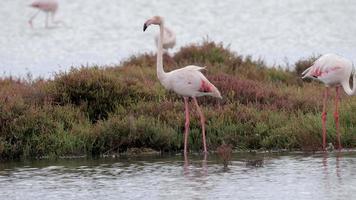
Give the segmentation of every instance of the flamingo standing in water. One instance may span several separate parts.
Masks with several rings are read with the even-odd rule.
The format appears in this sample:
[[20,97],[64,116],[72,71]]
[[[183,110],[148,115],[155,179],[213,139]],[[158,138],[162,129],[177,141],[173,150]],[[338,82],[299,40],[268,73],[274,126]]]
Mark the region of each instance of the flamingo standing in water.
[[203,113],[200,108],[198,103],[196,97],[208,95],[213,97],[222,98],[219,91],[200,71],[204,69],[204,67],[202,67],[191,65],[175,70],[166,73],[163,68],[163,49],[162,38],[164,38],[164,21],[162,17],[158,16],[154,16],[153,18],[149,19],[145,22],[143,28],[144,32],[150,24],[158,25],[160,29],[160,34],[158,39],[157,58],[157,75],[159,80],[164,87],[168,90],[172,90],[178,94],[183,96],[185,105],[185,115],[186,119],[185,123],[184,144],[184,154],[188,153],[187,152],[187,148],[189,129],[189,109],[188,102],[190,97],[192,98],[196,106],[198,112],[200,116],[200,120],[202,128],[202,134],[204,150],[204,153],[207,153],[206,139],[205,134],[205,118]]
[[[340,139],[339,122],[338,102],[340,97],[339,90],[340,85],[342,86],[345,92],[349,95],[354,95],[356,91],[356,75],[352,63],[347,59],[343,57],[333,54],[325,54],[315,61],[313,65],[305,70],[302,74],[304,76],[301,78],[310,78],[318,80],[322,82],[326,85],[326,89],[324,94],[323,105],[322,119],[323,139],[323,149],[325,152],[326,146],[326,118],[327,114],[326,110],[327,100],[329,92],[329,87],[336,87],[335,106],[334,117],[336,130],[337,134],[338,147],[339,151],[342,148]],[[353,75],[353,89],[350,88],[349,80],[351,75]]]
[[39,10],[29,19],[29,23],[31,27],[33,26],[32,23],[33,19],[38,15],[38,13],[42,11],[45,12],[46,16],[45,23],[45,27],[48,28],[48,17],[50,13],[51,15],[51,17],[52,23],[56,23],[54,20],[54,16],[58,8],[58,2],[54,0],[38,0],[29,5],[31,7],[36,8]]
[[[162,39],[162,46],[165,51],[168,51],[168,49],[173,48],[175,46],[176,42],[176,36],[174,32],[170,29],[166,27],[164,27],[164,37]],[[155,36],[155,41],[157,48],[158,46],[159,38],[159,34]]]

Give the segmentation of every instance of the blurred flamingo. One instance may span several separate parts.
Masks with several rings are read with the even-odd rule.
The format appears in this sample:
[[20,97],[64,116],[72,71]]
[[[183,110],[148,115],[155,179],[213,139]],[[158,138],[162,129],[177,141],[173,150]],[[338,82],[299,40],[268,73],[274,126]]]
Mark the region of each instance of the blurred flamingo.
[[[356,87],[355,85],[356,81],[356,77],[355,70],[353,66],[351,61],[343,57],[333,54],[325,54],[315,61],[313,65],[305,70],[302,74],[304,76],[301,78],[310,78],[318,80],[325,84],[326,88],[324,95],[323,104],[322,120],[323,140],[323,150],[326,151],[326,119],[327,113],[326,108],[329,91],[329,87],[336,87],[335,105],[334,116],[336,130],[337,134],[338,147],[339,151],[342,148],[340,139],[339,122],[338,102],[340,97],[339,90],[340,85],[342,86],[347,95],[354,95],[356,91]],[[353,76],[353,89],[350,88],[349,80],[351,75]]]
[[188,102],[190,97],[192,98],[196,106],[198,112],[200,116],[200,120],[202,128],[202,134],[204,150],[204,153],[207,153],[206,139],[205,134],[205,118],[203,113],[200,108],[198,103],[196,97],[203,96],[207,95],[215,97],[222,98],[220,93],[218,89],[211,83],[208,80],[200,71],[206,68],[202,67],[191,65],[175,70],[166,73],[163,68],[163,49],[162,38],[164,38],[164,21],[162,17],[158,16],[154,16],[153,18],[149,19],[145,22],[143,28],[144,32],[150,24],[158,25],[160,29],[160,34],[158,39],[157,60],[157,75],[159,80],[164,87],[168,90],[172,90],[178,94],[183,96],[185,105],[185,115],[186,119],[185,124],[184,147],[184,154],[188,153],[187,152],[187,148],[189,129],[189,109]]
[[[169,49],[174,47],[176,43],[176,36],[174,32],[170,29],[166,27],[164,27],[164,37],[162,39],[162,45],[164,50],[167,51]],[[159,43],[159,34],[155,36],[155,42],[157,47],[159,46],[158,41]]]
[[31,27],[33,26],[32,23],[33,19],[38,15],[38,13],[42,11],[45,12],[46,16],[45,23],[45,27],[48,28],[48,17],[50,13],[51,15],[52,24],[53,23],[58,23],[54,21],[54,16],[56,12],[58,9],[58,2],[55,0],[38,0],[29,5],[31,7],[36,8],[39,10],[29,19],[29,23]]

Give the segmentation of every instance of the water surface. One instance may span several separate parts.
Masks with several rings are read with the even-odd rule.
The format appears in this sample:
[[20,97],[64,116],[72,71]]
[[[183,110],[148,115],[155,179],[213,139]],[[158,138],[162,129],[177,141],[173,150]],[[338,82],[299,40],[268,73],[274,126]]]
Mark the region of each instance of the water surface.
[[298,199],[309,200],[321,199],[325,200],[346,199],[354,199],[356,192],[356,152],[336,153],[304,154],[300,153],[286,154],[234,154],[228,169],[224,168],[215,155],[209,155],[206,160],[200,155],[190,156],[186,159],[181,156],[150,156],[123,158],[91,159],[73,159],[54,161],[7,162],[0,164],[0,199],[4,200],[11,199],[74,199],[78,200],[97,199],[243,199],[266,199],[270,200],[283,199]]
[[226,0],[222,1],[208,0],[201,1],[181,0],[169,0],[165,1],[151,0],[59,0],[60,6],[57,15],[57,19],[65,23],[49,29],[44,28],[44,16],[42,12],[35,20],[33,29],[29,28],[28,19],[36,11],[27,6],[32,0],[2,0],[0,8],[0,71],[8,75],[23,75],[29,72],[35,76],[51,76],[55,72],[68,70],[71,66],[90,65],[94,64],[103,65],[109,65],[116,64],[134,54],[155,51],[153,37],[157,32],[157,28],[150,27],[147,32],[142,33],[142,26],[145,20],[154,15],[160,15],[165,16],[167,25],[171,27],[177,34],[177,45],[173,51],[177,51],[180,47],[190,43],[199,42],[208,37],[212,40],[222,42],[233,50],[245,55],[251,55],[255,58],[261,58],[267,61],[270,65],[277,64],[287,65],[303,57],[331,52],[343,55],[356,62],[356,25],[356,1],[350,0],[262,0]]

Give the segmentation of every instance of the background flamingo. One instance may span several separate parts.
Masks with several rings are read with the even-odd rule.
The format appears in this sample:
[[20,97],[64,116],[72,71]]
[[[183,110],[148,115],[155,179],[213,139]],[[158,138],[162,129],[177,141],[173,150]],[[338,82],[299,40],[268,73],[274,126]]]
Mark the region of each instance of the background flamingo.
[[[322,82],[326,85],[326,89],[324,94],[323,105],[322,119],[323,139],[323,151],[326,147],[326,118],[327,114],[326,109],[328,95],[329,91],[329,87],[336,87],[335,106],[334,117],[336,130],[337,134],[338,147],[339,151],[342,147],[341,146],[339,126],[339,113],[338,111],[339,91],[340,84],[348,95],[354,95],[356,91],[355,83],[356,81],[356,75],[352,63],[347,59],[343,57],[333,54],[326,54],[317,59],[312,66],[308,68],[302,73],[303,77],[301,78],[309,78],[316,79]],[[350,88],[349,79],[353,73],[353,89]]]
[[38,0],[29,5],[34,8],[36,8],[39,10],[29,19],[29,23],[31,27],[33,26],[32,23],[33,19],[38,15],[38,13],[42,11],[45,12],[46,16],[45,23],[45,27],[48,28],[48,17],[50,13],[51,15],[51,17],[52,23],[56,23],[54,20],[54,16],[58,8],[58,4],[57,1],[53,0]]
[[[164,50],[168,51],[168,49],[173,48],[175,46],[176,42],[176,36],[174,32],[170,29],[166,27],[164,27],[164,37],[162,39],[162,46]],[[158,46],[159,38],[159,34],[158,33],[155,37],[155,41],[157,48]]]
[[149,19],[145,22],[143,27],[143,31],[152,24],[159,25],[160,30],[160,34],[158,39],[157,60],[157,75],[159,80],[164,87],[169,90],[172,90],[178,94],[183,96],[185,105],[185,115],[186,119],[185,124],[184,147],[184,154],[188,153],[187,152],[187,146],[189,130],[189,109],[188,102],[190,97],[192,98],[197,108],[197,110],[200,116],[200,120],[202,128],[202,133],[204,149],[204,152],[207,153],[207,150],[205,134],[205,118],[198,104],[196,97],[207,95],[215,97],[222,98],[220,93],[218,89],[211,83],[207,79],[200,71],[205,68],[202,67],[191,65],[166,73],[163,68],[163,57],[162,53],[163,49],[162,38],[164,38],[164,21],[162,17],[158,16],[154,16],[153,18]]

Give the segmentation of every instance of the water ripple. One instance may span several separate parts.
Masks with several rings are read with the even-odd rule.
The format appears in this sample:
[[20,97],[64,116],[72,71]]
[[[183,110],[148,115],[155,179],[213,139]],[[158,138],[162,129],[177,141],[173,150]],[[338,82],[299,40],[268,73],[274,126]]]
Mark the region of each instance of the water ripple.
[[281,155],[265,154],[234,154],[228,169],[224,168],[215,155],[209,155],[206,161],[202,156],[191,156],[185,160],[182,156],[162,157],[152,157],[112,159],[99,159],[95,160],[85,159],[52,161],[36,161],[24,163],[1,163],[0,168],[0,199],[4,200],[11,199],[74,199],[78,200],[85,199],[212,199],[304,199],[350,199],[356,191],[356,174],[355,170],[356,164],[356,152],[345,152],[341,153],[334,153],[306,155],[302,154],[285,154]]

